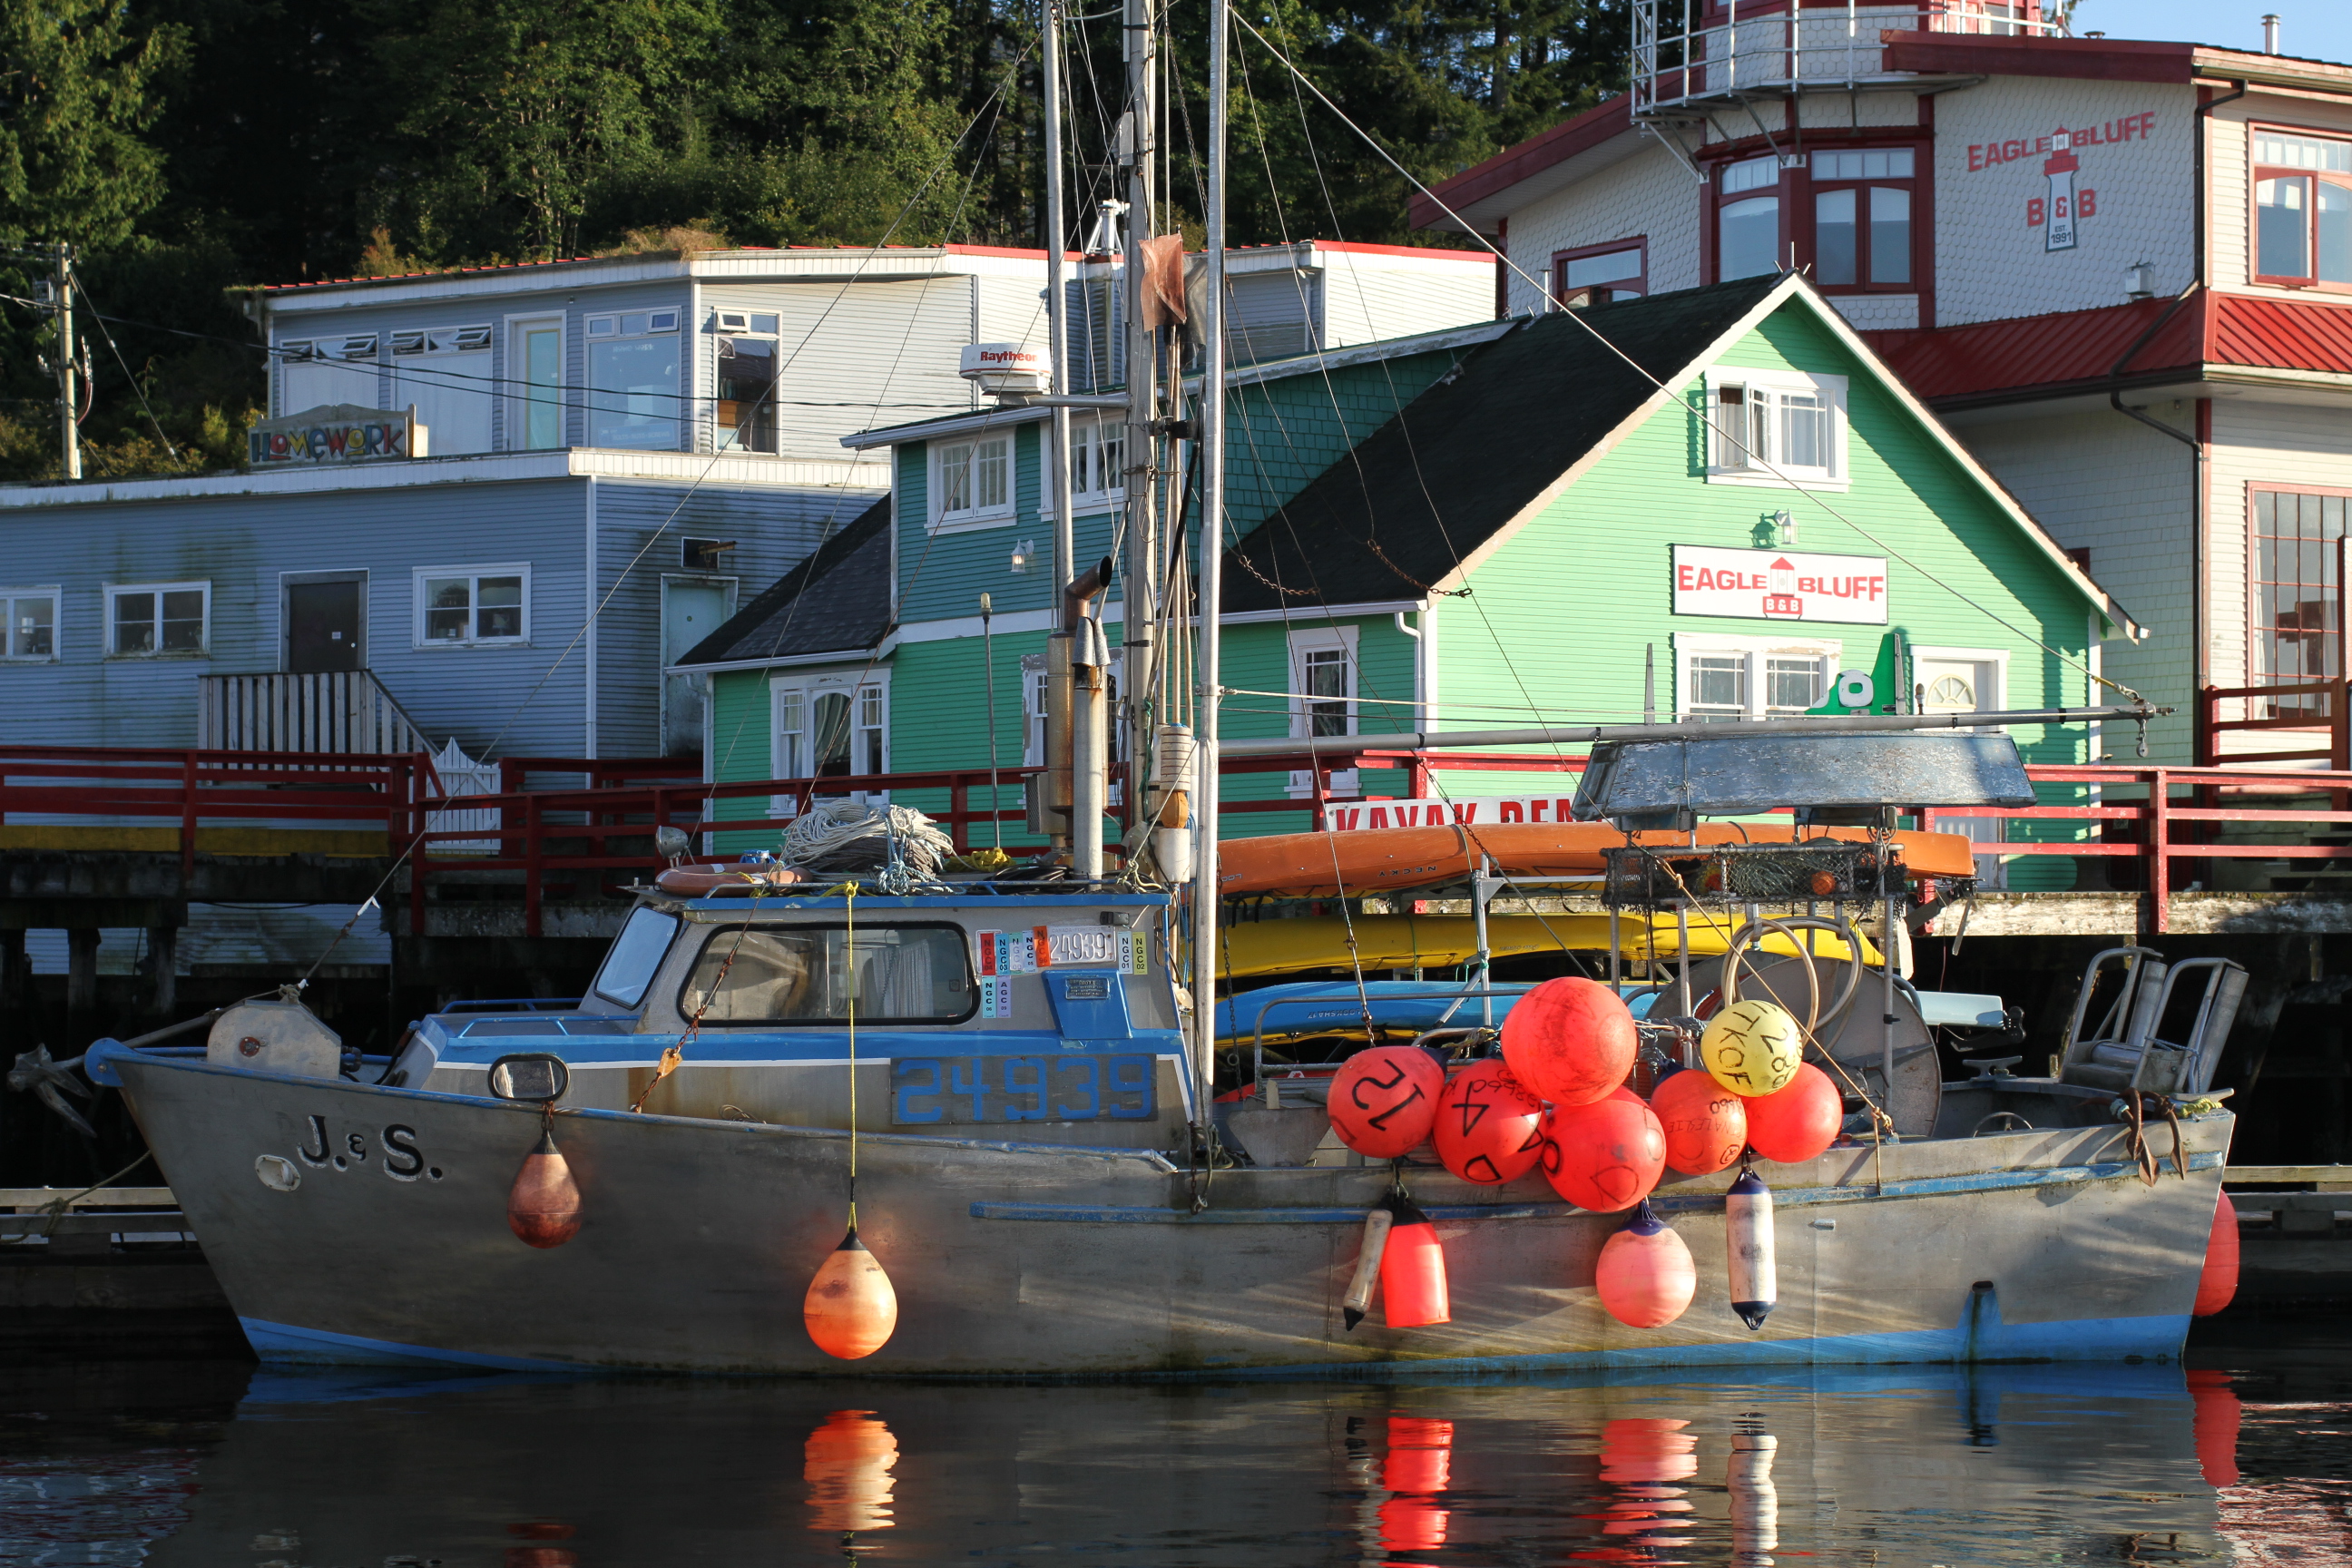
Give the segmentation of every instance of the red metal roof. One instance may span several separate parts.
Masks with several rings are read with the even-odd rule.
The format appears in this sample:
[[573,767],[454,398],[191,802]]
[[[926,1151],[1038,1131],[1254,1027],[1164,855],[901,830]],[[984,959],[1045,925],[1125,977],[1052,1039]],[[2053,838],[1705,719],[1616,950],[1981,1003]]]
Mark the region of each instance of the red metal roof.
[[2034,37],[2005,37],[1889,29],[1882,33],[1885,69],[1935,74],[1968,73],[2152,82],[2186,83],[2191,79],[2200,46],[2183,42]]
[[[1928,330],[1877,331],[1862,334],[1917,395],[1930,402],[2031,389],[2045,389],[2196,365],[2200,357],[2200,302],[2192,300],[2165,316],[2172,300],[2150,299],[2119,306]],[[2164,323],[2153,339],[2134,352],[2132,345],[2161,320]]]
[[2212,310],[2207,336],[2207,358],[2218,363],[2255,367],[2352,374],[2352,303],[2326,304],[2220,294],[2211,296]]

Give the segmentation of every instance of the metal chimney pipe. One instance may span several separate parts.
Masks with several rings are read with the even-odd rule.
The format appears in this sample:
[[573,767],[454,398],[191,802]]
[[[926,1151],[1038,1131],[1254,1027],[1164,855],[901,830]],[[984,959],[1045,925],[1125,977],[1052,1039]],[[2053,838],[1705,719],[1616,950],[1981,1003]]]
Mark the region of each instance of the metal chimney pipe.
[[2280,52],[2280,31],[2281,16],[2276,14],[2267,14],[2263,16],[2263,53],[2276,57]]

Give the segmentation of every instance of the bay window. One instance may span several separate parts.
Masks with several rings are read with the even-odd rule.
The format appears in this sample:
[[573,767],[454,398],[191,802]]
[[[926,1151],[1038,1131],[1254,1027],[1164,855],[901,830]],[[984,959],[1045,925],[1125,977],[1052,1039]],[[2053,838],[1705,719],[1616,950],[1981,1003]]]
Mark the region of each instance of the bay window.
[[2272,131],[2257,131],[2253,138],[2253,271],[2257,281],[2296,286],[2352,287],[2352,142]]

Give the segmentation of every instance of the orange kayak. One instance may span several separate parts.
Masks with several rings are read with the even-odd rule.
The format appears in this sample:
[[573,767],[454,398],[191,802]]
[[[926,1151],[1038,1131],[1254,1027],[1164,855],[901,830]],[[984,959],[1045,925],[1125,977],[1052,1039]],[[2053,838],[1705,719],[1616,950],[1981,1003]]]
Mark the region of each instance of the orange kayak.
[[[1501,824],[1359,830],[1342,833],[1283,835],[1221,842],[1218,847],[1220,889],[1228,897],[1274,892],[1297,897],[1352,896],[1433,885],[1470,876],[1484,856],[1503,874],[1522,878],[1599,876],[1603,869],[1602,851],[1627,844],[1630,836],[1607,824]],[[1972,842],[1962,835],[1898,831],[1894,836],[1912,877],[1969,877],[1975,875]],[[1795,826],[1721,823],[1702,825],[1696,835],[1701,846],[1799,842]],[[1868,841],[1870,830],[1858,827],[1803,829],[1801,840]],[[1688,836],[1668,830],[1631,834],[1631,841],[1661,848],[1687,845]]]

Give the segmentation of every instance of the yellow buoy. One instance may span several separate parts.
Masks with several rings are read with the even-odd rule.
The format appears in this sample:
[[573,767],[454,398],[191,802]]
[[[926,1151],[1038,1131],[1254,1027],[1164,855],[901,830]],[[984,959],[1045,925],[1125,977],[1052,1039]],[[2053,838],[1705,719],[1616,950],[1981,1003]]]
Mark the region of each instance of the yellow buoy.
[[1706,1070],[1716,1081],[1734,1093],[1749,1099],[1770,1094],[1788,1085],[1802,1061],[1802,1034],[1795,1019],[1783,1008],[1763,1000],[1743,999],[1726,1006],[1707,1022],[1700,1042],[1700,1057]]

